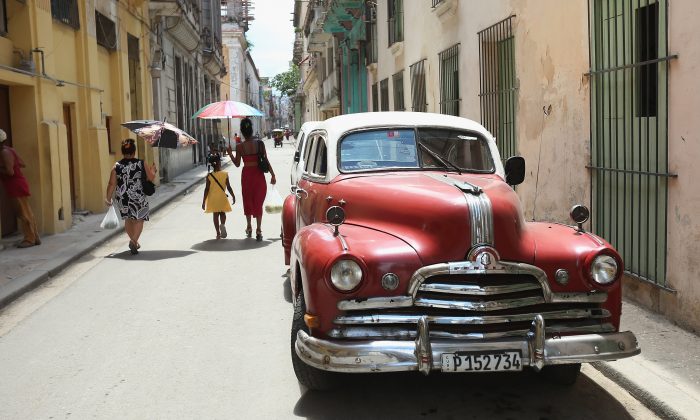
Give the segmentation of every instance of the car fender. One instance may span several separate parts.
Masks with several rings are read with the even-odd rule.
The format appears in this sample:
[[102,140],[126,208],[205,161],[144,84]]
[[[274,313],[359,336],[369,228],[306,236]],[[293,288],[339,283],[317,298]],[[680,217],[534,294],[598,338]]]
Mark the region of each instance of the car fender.
[[[369,297],[406,295],[412,274],[423,265],[415,250],[403,240],[384,232],[356,225],[346,224],[339,226],[337,236],[332,226],[320,223],[315,223],[298,230],[292,245],[291,265],[293,277],[291,281],[294,299],[302,289],[309,314],[322,315],[317,331],[323,335],[333,327],[333,319],[341,313],[336,306],[338,301],[349,299],[364,299]],[[335,289],[330,278],[330,272],[334,263],[340,259],[351,259],[357,262],[363,270],[363,279],[356,289],[346,292]],[[395,273],[399,279],[399,286],[394,290],[385,290],[381,284],[381,278],[388,273]]]

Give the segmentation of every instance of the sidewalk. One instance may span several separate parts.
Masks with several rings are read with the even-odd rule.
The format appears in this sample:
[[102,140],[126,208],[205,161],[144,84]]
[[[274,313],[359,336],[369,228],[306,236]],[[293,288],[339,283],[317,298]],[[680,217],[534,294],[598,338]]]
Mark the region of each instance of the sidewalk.
[[[42,236],[42,245],[23,249],[16,249],[13,245],[21,240],[20,236],[5,238],[0,242],[0,309],[24,293],[38,286],[57,274],[86,253],[115,236],[123,234],[123,229],[111,230],[103,230],[99,226],[105,213],[83,216],[74,214],[72,227],[63,233],[52,235]],[[207,167],[203,165],[194,168],[170,181],[157,187],[155,194],[149,198],[151,212],[156,211],[178,197],[188,193],[190,189],[203,180],[207,172]],[[230,163],[226,161],[223,166],[225,167]]]
[[[594,367],[621,386],[662,418],[697,418],[700,411],[700,337],[674,325],[661,316],[646,310],[630,302],[624,301],[621,330],[631,330],[637,335],[642,351],[641,355],[613,362],[594,363]],[[104,213],[85,216],[74,216],[74,226],[64,233],[42,237],[42,245],[25,249],[15,249],[12,244],[21,238],[0,241],[0,310],[10,302],[26,292],[38,286],[99,245],[117,235],[123,235],[123,229],[112,231],[98,228]],[[175,199],[185,194],[205,178],[206,166],[200,166],[157,188],[156,194],[150,198],[151,210],[156,211]]]

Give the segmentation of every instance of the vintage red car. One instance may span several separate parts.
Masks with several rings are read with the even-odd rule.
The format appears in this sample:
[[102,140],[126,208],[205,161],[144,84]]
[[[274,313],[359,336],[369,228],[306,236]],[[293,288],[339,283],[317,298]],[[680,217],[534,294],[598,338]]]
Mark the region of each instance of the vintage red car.
[[529,366],[562,383],[574,383],[583,362],[611,360],[637,355],[640,351],[633,332],[619,332],[623,262],[617,251],[604,240],[582,228],[589,211],[581,205],[571,210],[578,227],[554,223],[525,221],[514,186],[524,181],[524,160],[518,156],[507,160],[504,169],[493,137],[479,124],[464,118],[433,114],[400,112],[345,115],[320,122],[307,135],[303,150],[294,157],[305,162],[302,174],[286,200],[283,212],[283,245],[290,274],[294,306],[290,348],[297,380],[312,390],[330,387],[340,372],[440,371],[456,372],[520,371]]

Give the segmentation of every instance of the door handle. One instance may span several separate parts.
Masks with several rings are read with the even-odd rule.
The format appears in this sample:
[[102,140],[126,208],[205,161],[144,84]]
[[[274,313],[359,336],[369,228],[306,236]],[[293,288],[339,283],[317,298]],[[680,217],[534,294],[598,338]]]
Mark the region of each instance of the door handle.
[[290,188],[290,190],[291,194],[295,194],[297,190],[298,187],[296,185],[292,185]]
[[[302,188],[298,187],[297,187],[295,192],[293,193],[295,194],[297,198],[301,199],[304,198],[308,198],[308,192]],[[302,196],[303,194],[303,198]]]

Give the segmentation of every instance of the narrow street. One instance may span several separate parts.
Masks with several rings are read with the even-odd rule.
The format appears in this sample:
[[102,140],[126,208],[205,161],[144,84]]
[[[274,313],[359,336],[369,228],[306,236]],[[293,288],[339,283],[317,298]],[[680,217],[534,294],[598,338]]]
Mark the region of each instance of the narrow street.
[[[142,237],[143,248],[136,257],[128,253],[125,235],[106,243],[54,279],[0,311],[0,419],[175,418],[270,419],[303,418],[315,419],[394,418],[554,418],[599,419],[655,418],[645,407],[589,366],[575,386],[568,389],[549,384],[530,373],[518,375],[432,375],[426,378],[418,374],[353,376],[342,389],[326,393],[307,392],[298,385],[289,359],[292,309],[279,235],[280,215],[266,215],[263,220],[264,242],[245,239],[240,192],[240,168],[228,167],[238,201],[227,223],[229,239],[215,241],[211,218],[201,212],[202,184],[151,217]],[[276,150],[268,141],[269,155],[283,196],[289,189],[289,170],[295,148],[288,143]]]

